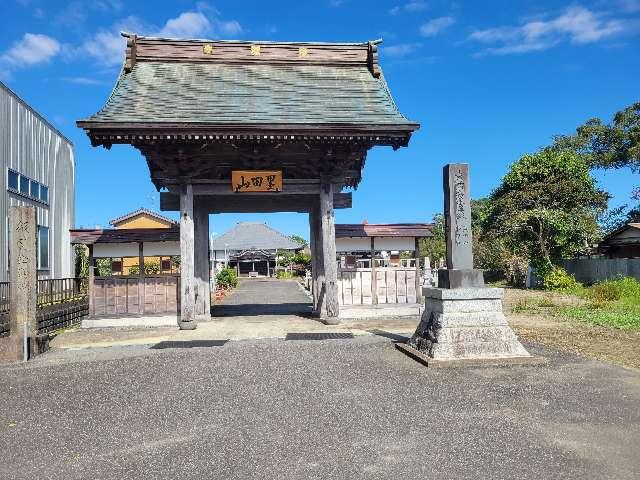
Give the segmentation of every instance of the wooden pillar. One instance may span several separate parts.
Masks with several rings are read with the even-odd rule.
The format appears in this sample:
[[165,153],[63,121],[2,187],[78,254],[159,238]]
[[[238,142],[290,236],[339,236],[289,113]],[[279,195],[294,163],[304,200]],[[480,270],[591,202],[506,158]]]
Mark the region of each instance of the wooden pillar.
[[181,330],[188,330],[195,329],[197,325],[195,318],[195,289],[194,266],[194,220],[193,197],[193,187],[191,183],[181,184],[180,191],[180,241],[181,263],[181,309],[178,324]]
[[371,245],[370,244],[371,251],[371,277],[372,299],[372,304],[378,304],[377,287],[377,274],[375,262],[375,237],[370,237]]
[[326,314],[322,317],[325,324],[338,324],[339,308],[339,302],[337,276],[335,233],[335,225],[333,203],[333,185],[329,182],[325,182],[321,184],[320,193],[320,212],[322,247],[322,254],[324,270],[324,302],[326,310]]
[[95,289],[94,283],[95,271],[95,260],[93,256],[93,243],[88,246],[88,284],[87,288],[89,304],[89,317],[95,315],[94,299]]
[[415,281],[416,295],[416,302],[419,303],[422,296],[421,282],[420,259],[420,251],[419,238],[415,236],[414,242],[415,240],[415,246],[414,253],[415,259],[416,277]]
[[309,213],[310,227],[310,248],[312,248],[312,286],[314,301],[314,315],[322,318],[326,317],[325,285],[324,284],[324,262],[322,238],[321,232],[322,228],[320,214],[319,200],[317,205],[313,205]]
[[139,314],[143,316],[145,309],[145,274],[144,257],[143,242],[138,242],[139,264],[139,273],[138,288]]
[[209,232],[209,212],[196,197],[194,201],[194,266],[195,288],[195,315],[206,318],[210,318],[211,313],[210,288]]

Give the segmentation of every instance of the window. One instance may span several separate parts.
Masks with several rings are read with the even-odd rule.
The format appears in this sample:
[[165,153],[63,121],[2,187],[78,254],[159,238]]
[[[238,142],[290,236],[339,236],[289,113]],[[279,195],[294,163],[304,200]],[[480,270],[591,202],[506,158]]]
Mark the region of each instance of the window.
[[20,177],[20,181],[19,190],[23,195],[29,196],[29,192],[30,182],[28,178],[21,175]]
[[49,199],[48,191],[48,187],[17,172],[10,169],[8,169],[7,180],[7,189],[19,194],[44,203],[48,203]]
[[18,191],[19,179],[19,174],[11,170],[8,170],[8,180],[7,184],[10,189]]
[[31,180],[30,183],[30,195],[34,198],[39,199],[39,194],[40,186],[38,182]]
[[161,272],[164,273],[170,273],[171,271],[171,259],[166,257],[162,257],[161,260]]
[[117,258],[119,259],[111,259],[111,270],[112,274],[122,274],[123,270],[123,263],[121,258]]
[[44,226],[38,226],[38,270],[49,270],[49,228]]

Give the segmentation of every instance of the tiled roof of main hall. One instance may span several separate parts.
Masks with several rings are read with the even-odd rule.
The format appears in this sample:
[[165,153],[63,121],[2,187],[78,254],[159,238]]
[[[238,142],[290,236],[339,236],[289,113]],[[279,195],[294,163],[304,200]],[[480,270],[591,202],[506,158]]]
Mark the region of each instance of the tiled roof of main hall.
[[419,125],[406,119],[397,109],[377,62],[377,45],[373,43],[347,44],[276,43],[157,39],[126,34],[128,39],[127,60],[109,100],[100,111],[78,123],[132,123],[244,125],[294,125],[298,124],[339,125],[392,125],[414,131]]

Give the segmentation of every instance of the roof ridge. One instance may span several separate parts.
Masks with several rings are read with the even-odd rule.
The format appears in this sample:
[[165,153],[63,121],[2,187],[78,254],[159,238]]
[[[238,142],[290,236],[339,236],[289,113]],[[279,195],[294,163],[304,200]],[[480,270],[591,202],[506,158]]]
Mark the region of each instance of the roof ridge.
[[171,37],[153,36],[139,35],[132,32],[121,31],[119,34],[125,38],[131,38],[162,41],[199,42],[235,44],[233,43],[252,45],[250,44],[263,45],[281,45],[285,46],[290,45],[333,46],[359,46],[378,45],[384,42],[382,38],[361,42],[333,42],[311,41],[281,41],[259,40],[222,39],[202,38],[187,38]]
[[167,222],[173,225],[177,225],[178,222],[161,214],[149,209],[145,207],[141,207],[136,210],[123,215],[114,219],[110,220],[109,224],[115,226],[115,224],[135,216],[142,214],[147,214],[156,218]]

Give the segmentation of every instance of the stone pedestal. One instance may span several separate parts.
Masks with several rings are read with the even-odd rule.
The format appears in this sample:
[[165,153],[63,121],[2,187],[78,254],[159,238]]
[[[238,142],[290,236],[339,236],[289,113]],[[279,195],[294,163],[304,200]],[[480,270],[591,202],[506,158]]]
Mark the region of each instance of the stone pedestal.
[[530,356],[509,326],[502,311],[503,288],[462,288],[448,289],[425,287],[423,293],[425,300],[425,308],[419,325],[407,345],[427,355],[431,358],[441,360],[486,359],[525,357]]
[[438,287],[446,289],[467,288],[477,288],[484,287],[484,280],[482,270],[474,269],[442,269],[438,271]]

